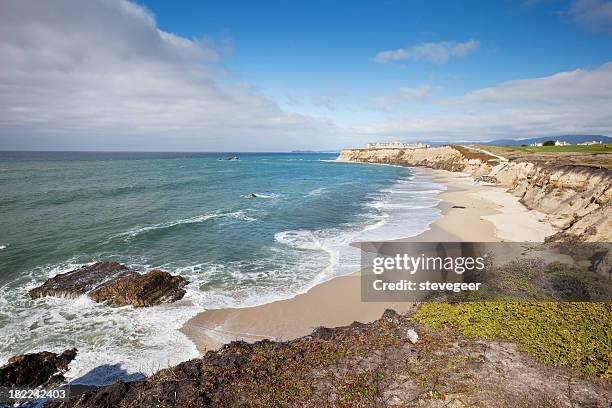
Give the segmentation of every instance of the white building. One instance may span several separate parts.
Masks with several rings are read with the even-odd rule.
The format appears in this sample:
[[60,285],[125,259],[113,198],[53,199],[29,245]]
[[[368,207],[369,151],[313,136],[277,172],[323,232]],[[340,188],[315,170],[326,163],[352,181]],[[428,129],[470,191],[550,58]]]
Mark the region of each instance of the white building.
[[528,146],[534,147],[538,147],[543,146],[543,143],[541,142],[534,142],[536,143],[532,143]]
[[429,144],[421,143],[404,143],[397,141],[392,142],[378,143],[368,143],[367,148],[370,149],[416,149],[429,148],[430,146]]
[[590,141],[579,143],[577,144],[579,145],[590,145],[603,144],[603,142],[602,141],[598,141],[592,140],[594,141]]
[[571,144],[565,141],[561,141],[557,140],[555,142],[555,146],[566,146],[571,145]]

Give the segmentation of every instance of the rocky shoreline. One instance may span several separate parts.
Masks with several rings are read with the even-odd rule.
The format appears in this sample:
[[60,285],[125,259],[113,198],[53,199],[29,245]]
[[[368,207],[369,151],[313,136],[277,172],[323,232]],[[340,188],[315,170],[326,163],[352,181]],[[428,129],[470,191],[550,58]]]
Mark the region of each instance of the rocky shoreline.
[[186,292],[183,288],[189,283],[183,277],[171,275],[167,272],[155,269],[142,274],[131,270],[126,266],[116,262],[102,261],[65,273],[50,278],[41,285],[29,291],[30,298],[35,299],[46,296],[75,297],[86,295],[96,302],[119,306],[149,307],[163,303],[170,303],[182,299]]
[[[376,321],[332,328],[319,327],[309,335],[288,341],[231,342],[220,349],[208,351],[202,356],[159,371],[148,377],[129,382],[120,381],[105,387],[71,387],[63,375],[78,351],[73,349],[57,354],[46,351],[13,357],[0,370],[0,387],[32,387],[67,386],[72,391],[68,400],[46,402],[44,407],[237,407],[301,406],[374,407],[396,406],[417,407],[571,407],[582,406],[606,408],[612,399],[611,370],[608,355],[610,344],[606,341],[612,307],[608,302],[557,302],[566,292],[567,286],[556,287],[550,279],[563,282],[572,277],[582,277],[584,286],[605,291],[597,282],[609,276],[603,271],[601,255],[597,251],[588,266],[581,261],[583,271],[556,263],[535,265],[540,277],[534,275],[534,261],[517,265],[487,282],[488,291],[503,288],[544,300],[540,302],[503,300],[498,302],[459,301],[460,295],[453,295],[445,300],[413,305],[403,315],[389,309]],[[71,272],[73,280],[84,283],[93,271],[124,274],[126,269],[120,264],[102,262]],[[577,261],[584,259],[585,253],[571,244],[558,244]]]
[[529,209],[533,209],[547,214],[548,221],[560,231],[547,239],[553,241],[612,242],[612,171],[607,168],[578,165],[558,164],[553,161],[542,162],[519,158],[509,160],[480,149],[461,146],[443,146],[429,149],[362,149],[342,150],[337,160],[342,161],[388,164],[416,167],[422,167],[468,173],[477,181],[498,184],[514,195]]
[[354,406],[381,407],[385,406],[458,407],[478,406],[497,407],[573,407],[578,406],[605,407],[612,398],[612,389],[607,381],[584,375],[572,369],[545,365],[517,349],[516,345],[508,342],[470,339],[450,330],[434,330],[413,320],[412,311],[402,316],[388,309],[380,319],[368,324],[354,323],[349,326],[334,328],[319,328],[307,336],[286,342],[260,341],[255,343],[233,342],[216,351],[209,351],[203,356],[160,371],[141,381],[123,382],[73,395],[69,401],[48,402],[45,407],[209,407],[330,406],[349,407]]
[[9,387],[31,387],[50,386],[63,383],[65,380],[63,373],[67,370],[70,363],[77,356],[77,349],[69,349],[60,354],[44,351],[43,352],[20,355],[12,357],[4,366],[0,367],[0,386]]

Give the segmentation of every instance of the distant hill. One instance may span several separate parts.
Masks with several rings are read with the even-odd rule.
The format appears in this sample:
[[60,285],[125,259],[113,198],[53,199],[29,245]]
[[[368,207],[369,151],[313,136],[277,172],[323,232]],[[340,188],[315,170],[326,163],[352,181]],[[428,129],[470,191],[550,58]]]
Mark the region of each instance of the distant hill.
[[546,141],[553,140],[565,141],[569,143],[574,144],[596,140],[608,144],[612,143],[612,138],[604,135],[560,135],[556,136],[550,136],[522,139],[500,139],[487,142],[480,142],[479,144],[487,145],[508,146],[519,146],[524,144],[528,145],[532,143],[542,143]]

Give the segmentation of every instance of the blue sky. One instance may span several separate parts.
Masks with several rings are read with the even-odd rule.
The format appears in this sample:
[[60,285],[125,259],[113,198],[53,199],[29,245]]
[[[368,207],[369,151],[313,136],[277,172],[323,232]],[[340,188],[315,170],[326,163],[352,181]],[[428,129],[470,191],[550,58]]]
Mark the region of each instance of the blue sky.
[[[580,68],[594,68],[612,59],[612,37],[610,33],[592,26],[576,24],[569,13],[571,1],[452,1],[444,2],[422,1],[313,1],[305,2],[263,1],[188,2],[181,6],[163,1],[141,2],[155,13],[160,28],[191,38],[206,36],[218,42],[231,41],[235,52],[226,58],[226,65],[240,77],[257,85],[264,93],[289,110],[321,115],[333,105],[336,117],[341,115],[343,122],[350,123],[352,111],[367,115],[376,115],[365,108],[367,99],[403,87],[418,87],[429,85],[438,97],[458,97],[471,90],[492,86],[510,80],[544,76]],[[478,41],[478,47],[468,55],[441,63],[425,61],[403,61],[391,64],[378,64],[373,60],[379,51],[447,41],[464,42],[471,40]]]
[[[602,107],[612,100],[612,31],[612,2],[607,0],[447,1],[256,1],[182,1],[141,0],[134,4],[124,0],[96,0],[84,5],[75,0],[60,0],[52,7],[41,1],[36,8],[10,0],[1,7],[0,47],[11,50],[0,71],[4,91],[0,96],[0,148],[66,148],[138,150],[144,139],[152,150],[281,150],[295,148],[335,148],[358,145],[370,140],[479,140],[565,133],[611,133],[612,120]],[[43,101],[56,95],[72,95],[60,104]],[[46,82],[39,76],[44,65],[55,75]],[[58,88],[40,96],[40,83]],[[75,19],[89,23],[66,28]],[[16,28],[25,21],[34,32]]]

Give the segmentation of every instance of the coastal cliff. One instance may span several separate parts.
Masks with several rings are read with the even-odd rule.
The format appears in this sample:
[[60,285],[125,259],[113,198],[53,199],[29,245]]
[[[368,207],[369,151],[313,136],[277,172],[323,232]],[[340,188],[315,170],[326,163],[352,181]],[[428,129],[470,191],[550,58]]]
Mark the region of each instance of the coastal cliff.
[[[429,327],[431,307],[423,313],[400,315],[388,309],[379,320],[366,324],[358,323],[336,328],[320,327],[307,336],[284,342],[264,340],[251,344],[235,341],[216,351],[209,351],[203,356],[160,371],[140,381],[116,383],[80,394],[74,393],[68,401],[48,403],[45,407],[65,408],[148,407],[397,407],[534,407],[538,408],[586,406],[605,407],[612,396],[605,367],[593,366],[592,362],[605,364],[605,352],[599,336],[610,312],[605,304],[561,303],[562,314],[569,321],[560,323],[554,317],[557,312],[554,302],[543,306],[543,310],[522,308],[521,312],[504,304],[501,309],[509,308],[508,313],[497,312],[503,320],[522,318],[520,314],[530,310],[529,318],[542,317],[535,322],[542,324],[552,319],[554,323],[551,340],[555,347],[566,344],[556,335],[567,328],[580,335],[587,321],[591,332],[587,343],[571,344],[590,358],[576,358],[575,367],[560,367],[568,364],[564,361],[548,361],[558,353],[544,341],[539,345],[549,354],[530,355],[528,347],[497,339],[475,339],[453,330]],[[522,320],[509,325],[515,327],[527,327]],[[474,315],[475,326],[482,324],[482,317]],[[491,322],[488,318],[486,324],[490,331]],[[579,366],[587,360],[589,367]],[[591,350],[602,350],[597,355]]]
[[561,231],[547,239],[553,241],[578,241],[599,242],[612,240],[612,172],[609,168],[565,164],[552,161],[533,161],[523,158],[509,160],[481,149],[461,146],[442,146],[437,148],[421,149],[364,149],[342,150],[337,160],[341,161],[373,163],[420,167],[468,173],[478,181],[492,182],[500,185],[519,198],[520,202],[530,209],[538,210],[548,215],[548,221]]

